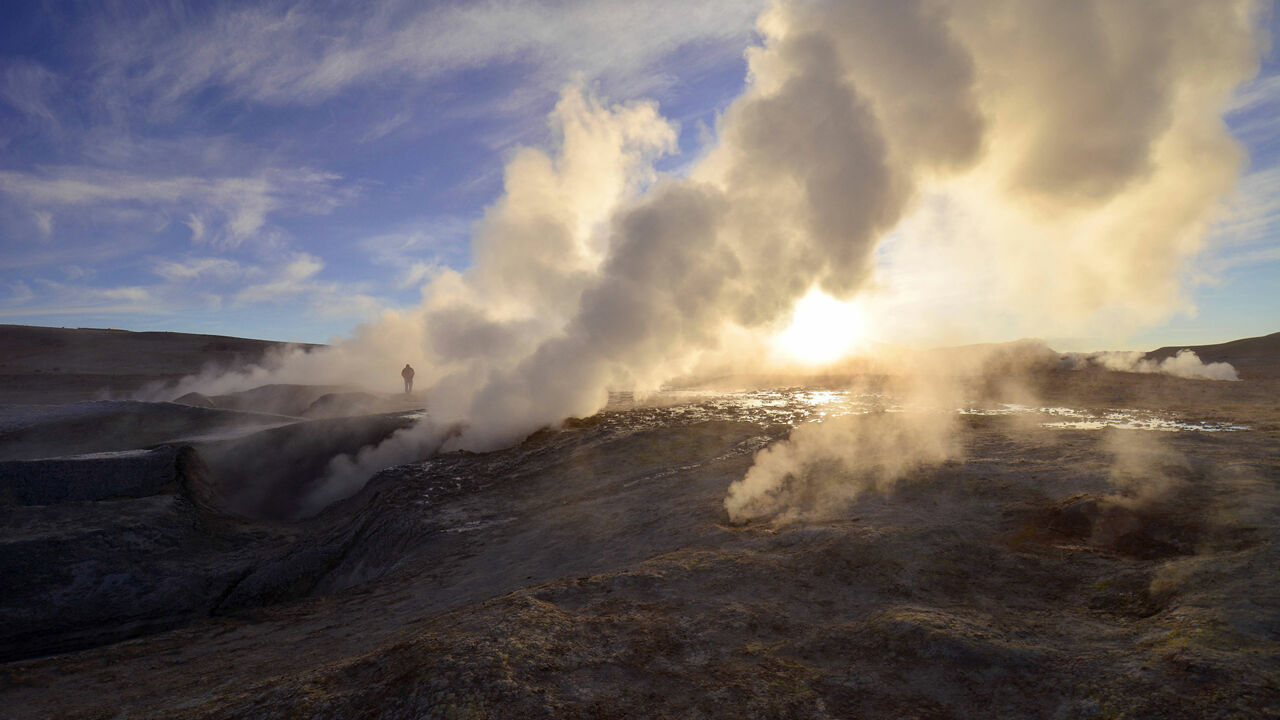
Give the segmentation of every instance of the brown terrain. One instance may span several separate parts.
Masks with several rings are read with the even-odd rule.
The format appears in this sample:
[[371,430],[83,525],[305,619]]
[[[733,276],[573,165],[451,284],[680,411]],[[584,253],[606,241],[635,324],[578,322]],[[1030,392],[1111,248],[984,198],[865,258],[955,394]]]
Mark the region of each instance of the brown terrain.
[[[1185,347],[1195,352],[1203,363],[1218,362],[1227,362],[1233,365],[1243,379],[1277,379],[1280,375],[1280,332],[1260,337],[1243,339],[1214,345],[1192,346]],[[1181,346],[1173,346],[1160,348],[1149,353],[1148,357],[1154,360],[1163,360],[1174,355],[1185,348]]]
[[[272,386],[191,404],[89,401],[101,387],[116,394],[201,369],[205,362],[246,362],[264,350],[260,342],[164,334],[7,329],[16,336],[60,338],[61,346],[3,345],[0,420],[0,713],[12,718],[744,718],[1280,718],[1280,334],[1196,349],[1202,359],[1235,364],[1239,383],[1064,367],[1050,354],[995,353],[961,373],[971,411],[959,417],[957,458],[917,468],[891,487],[816,507],[799,519],[729,523],[722,500],[759,452],[825,412],[805,387],[666,396],[640,403],[620,394],[603,413],[535,434],[516,447],[488,454],[450,453],[383,470],[353,495],[320,510],[306,505],[329,458],[378,441],[416,418],[410,403],[354,388]],[[892,402],[893,377],[822,379],[828,390],[857,385],[848,402]],[[829,464],[814,482],[856,484],[858,471]],[[874,410],[840,420],[876,430],[887,415]],[[121,342],[102,356],[76,332]],[[36,384],[63,405],[32,406]],[[125,347],[131,339],[152,343],[145,359]]]
[[[114,329],[60,328],[9,325],[0,325],[0,403],[61,403],[128,395],[150,384],[175,380],[199,372],[207,367],[231,368],[259,362],[271,349],[285,347],[284,343],[231,337],[165,332],[134,332]],[[301,345],[307,349],[319,346]]]

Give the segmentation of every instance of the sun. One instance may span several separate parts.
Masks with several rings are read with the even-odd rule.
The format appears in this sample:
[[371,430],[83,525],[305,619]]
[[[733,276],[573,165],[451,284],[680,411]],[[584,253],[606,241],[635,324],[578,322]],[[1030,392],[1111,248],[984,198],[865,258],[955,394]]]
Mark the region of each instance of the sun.
[[772,338],[774,351],[793,361],[812,366],[830,364],[856,350],[865,340],[867,320],[864,308],[856,301],[839,301],[815,287],[796,303],[790,325]]

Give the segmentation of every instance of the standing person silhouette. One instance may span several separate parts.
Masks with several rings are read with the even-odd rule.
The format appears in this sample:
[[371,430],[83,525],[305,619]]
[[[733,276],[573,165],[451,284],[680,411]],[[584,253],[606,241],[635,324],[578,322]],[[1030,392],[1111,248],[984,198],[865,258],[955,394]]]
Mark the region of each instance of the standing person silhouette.
[[413,385],[413,380],[415,373],[414,369],[407,363],[401,372],[401,375],[404,380],[405,390],[406,395],[411,393]]

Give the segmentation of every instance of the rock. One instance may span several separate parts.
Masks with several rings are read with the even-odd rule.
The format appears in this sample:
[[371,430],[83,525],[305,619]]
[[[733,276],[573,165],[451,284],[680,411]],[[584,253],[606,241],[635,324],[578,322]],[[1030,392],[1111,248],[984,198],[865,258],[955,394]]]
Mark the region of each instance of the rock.
[[189,438],[243,434],[265,426],[277,426],[297,420],[290,417],[198,407],[167,402],[115,401],[95,401],[61,405],[20,405],[0,406],[0,460],[26,460],[131,450],[169,444],[187,444]]
[[318,398],[302,413],[304,417],[313,418],[322,418],[352,416],[392,411],[399,409],[394,407],[386,407],[387,403],[383,402],[381,398],[370,393],[358,392],[348,392],[346,393],[328,393]]
[[[358,453],[362,448],[376,445],[397,431],[412,425],[413,419],[402,413],[345,418],[316,419],[267,430],[232,440],[197,445],[201,456],[207,464],[213,492],[222,498],[228,511],[238,516],[257,520],[294,521],[321,508],[309,508],[310,496],[324,480],[327,467],[334,457]],[[353,486],[349,495],[360,489]]]
[[113,498],[140,498],[161,493],[177,480],[177,460],[180,448],[176,446],[166,446],[153,450],[123,451],[34,460],[0,461],[0,496],[22,505],[40,505],[101,500]]
[[325,394],[315,400],[301,415],[308,418],[326,418],[413,411],[422,409],[421,401],[403,394],[377,394],[365,392],[339,392]]
[[0,611],[0,661],[75,650],[169,629],[208,615],[217,602],[244,574],[254,561],[255,534],[241,532],[233,542],[211,535],[199,509],[179,493],[118,500],[4,508],[0,534]]
[[189,406],[207,408],[216,408],[217,406],[213,400],[207,396],[197,392],[190,392],[173,400],[174,403]]
[[347,391],[351,389],[343,386],[324,386],[281,384],[271,384],[211,398],[218,408],[300,417],[321,396],[332,393]]

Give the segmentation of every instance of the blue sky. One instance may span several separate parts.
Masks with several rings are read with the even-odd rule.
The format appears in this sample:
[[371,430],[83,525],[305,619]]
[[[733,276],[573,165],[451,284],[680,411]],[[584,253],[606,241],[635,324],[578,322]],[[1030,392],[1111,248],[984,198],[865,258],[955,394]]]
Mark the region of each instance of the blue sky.
[[[436,267],[466,268],[471,225],[502,192],[503,161],[520,145],[545,145],[552,140],[545,119],[564,83],[579,78],[610,101],[650,98],[680,127],[680,151],[659,167],[676,173],[711,141],[717,114],[742,90],[758,1],[710,0],[706,2],[484,3],[443,2],[321,3],[12,3],[0,28],[0,323],[169,330],[321,342],[343,334],[382,308],[416,305],[422,280]],[[1177,316],[1130,339],[1133,347],[1218,341],[1280,330],[1280,61],[1273,50],[1225,120],[1250,154],[1250,165],[1208,250],[1186,277],[1198,313]]]

